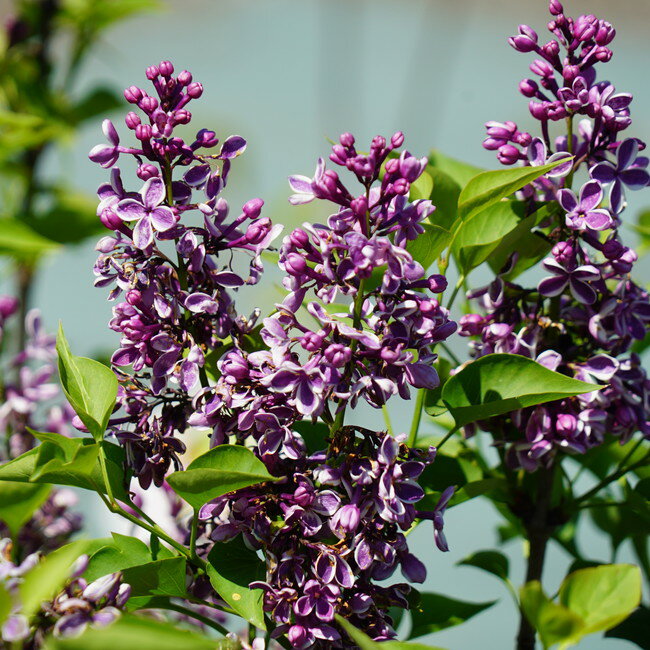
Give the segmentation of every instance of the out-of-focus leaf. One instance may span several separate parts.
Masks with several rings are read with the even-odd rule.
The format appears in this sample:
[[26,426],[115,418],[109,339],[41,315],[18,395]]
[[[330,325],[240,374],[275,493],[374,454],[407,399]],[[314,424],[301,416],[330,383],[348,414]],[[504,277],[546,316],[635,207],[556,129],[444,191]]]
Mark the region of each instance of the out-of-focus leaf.
[[456,564],[460,565],[473,566],[496,576],[502,580],[508,580],[509,574],[509,562],[507,557],[503,554],[497,551],[491,550],[479,551],[470,555]]
[[42,236],[23,222],[8,218],[0,218],[0,255],[9,255],[17,257],[35,257],[47,253],[52,252],[59,248],[59,244],[52,240]]
[[63,244],[73,244],[108,231],[102,224],[96,214],[96,201],[84,195],[68,190],[59,189],[55,193],[54,202],[47,212],[38,216],[33,222],[33,229],[51,241]]
[[114,23],[124,20],[136,14],[156,10],[162,7],[160,0],[62,0],[61,20],[85,33],[89,31],[96,34],[105,29]]
[[23,582],[19,585],[19,590],[22,607],[21,613],[29,618],[38,610],[43,601],[50,600],[56,595],[71,576],[71,571],[77,559],[86,552],[87,542],[79,541],[64,546],[49,554],[44,559],[25,575]]
[[650,609],[644,605],[640,605],[629,617],[619,624],[605,633],[605,637],[623,639],[634,643],[643,650],[650,650],[650,635],[648,632],[648,621],[650,621]]
[[14,537],[23,525],[46,500],[51,490],[51,486],[7,481],[0,481],[0,520],[6,524]]
[[13,604],[11,596],[7,591],[3,585],[0,585],[0,627],[8,617],[12,610]]
[[546,649],[557,643],[569,642],[579,637],[585,625],[581,617],[565,607],[550,600],[543,591],[538,581],[532,581],[523,586],[520,591],[520,600],[521,606],[528,620],[537,631]]
[[589,634],[610,629],[624,620],[639,606],[641,598],[641,576],[638,566],[619,564],[617,565],[605,565],[580,570],[568,575],[560,586],[559,595],[560,603],[581,618],[585,625],[580,630],[579,637]]
[[443,389],[442,398],[455,420],[458,428],[466,424],[530,406],[594,391],[594,384],[582,382],[552,371],[532,360],[519,355],[507,354],[489,354],[467,364],[463,369],[448,380]]
[[418,643],[414,643],[398,641],[385,641],[380,643],[373,640],[360,630],[355,627],[341,616],[336,615],[336,621],[346,632],[360,650],[443,650],[440,648],[436,648]]
[[96,628],[90,627],[78,637],[72,638],[49,637],[43,650],[115,650],[119,648],[126,650],[181,650],[186,647],[195,650],[235,650],[241,647],[238,642],[227,639],[221,640],[207,637],[186,629],[180,628],[173,624],[133,615],[125,614],[108,627]]
[[122,106],[123,101],[113,89],[106,87],[98,87],[91,90],[78,101],[74,106],[72,112],[72,118],[76,123],[102,116]]
[[412,201],[423,199],[429,199],[433,188],[433,180],[430,174],[425,170],[416,181],[411,184],[409,198]]

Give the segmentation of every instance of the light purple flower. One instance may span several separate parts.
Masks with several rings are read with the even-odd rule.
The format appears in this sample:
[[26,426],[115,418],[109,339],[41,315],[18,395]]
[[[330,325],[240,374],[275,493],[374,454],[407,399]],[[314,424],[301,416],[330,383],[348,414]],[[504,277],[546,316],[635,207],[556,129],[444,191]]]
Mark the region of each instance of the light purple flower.
[[109,141],[109,145],[100,144],[93,147],[89,153],[90,160],[101,165],[102,167],[107,168],[111,167],[116,163],[119,156],[119,136],[113,124],[109,119],[105,119],[102,124],[102,130],[104,134]]
[[135,246],[140,249],[144,249],[153,243],[153,231],[163,232],[168,230],[176,224],[176,218],[172,209],[161,204],[165,199],[166,194],[164,182],[156,176],[146,181],[140,192],[141,200],[128,198],[121,201],[115,206],[115,212],[124,221],[137,221],[133,233],[133,241]]

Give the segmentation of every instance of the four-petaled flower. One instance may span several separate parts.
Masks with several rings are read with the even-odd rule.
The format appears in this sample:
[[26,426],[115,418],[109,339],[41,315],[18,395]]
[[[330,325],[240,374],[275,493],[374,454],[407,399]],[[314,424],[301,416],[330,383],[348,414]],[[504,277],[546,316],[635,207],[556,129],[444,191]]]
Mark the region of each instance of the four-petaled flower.
[[608,210],[597,208],[603,197],[603,191],[599,181],[591,180],[581,187],[578,199],[573,191],[564,188],[558,192],[558,199],[562,207],[566,212],[566,225],[573,230],[583,230],[587,228],[598,231],[606,229],[612,226],[613,220]]
[[623,210],[625,197],[623,187],[624,185],[631,190],[638,190],[647,186],[650,182],[650,176],[646,168],[648,164],[648,158],[638,156],[639,147],[638,142],[635,138],[628,138],[618,146],[616,154],[617,159],[616,164],[609,161],[603,161],[593,166],[590,170],[590,177],[602,184],[612,183],[610,190],[610,205],[613,212],[617,214]]
[[538,286],[539,293],[550,298],[560,295],[568,285],[575,299],[584,304],[592,304],[596,302],[597,296],[596,291],[587,283],[601,277],[597,268],[592,265],[576,266],[572,263],[564,266],[556,259],[548,258],[543,261],[543,267],[554,275],[542,279]]
[[125,198],[115,206],[115,212],[124,221],[137,221],[133,233],[133,244],[140,249],[144,249],[153,243],[153,230],[163,232],[172,228],[176,223],[176,216],[171,208],[161,204],[165,199],[165,187],[163,181],[158,177],[153,177],[146,181],[140,192],[142,199]]

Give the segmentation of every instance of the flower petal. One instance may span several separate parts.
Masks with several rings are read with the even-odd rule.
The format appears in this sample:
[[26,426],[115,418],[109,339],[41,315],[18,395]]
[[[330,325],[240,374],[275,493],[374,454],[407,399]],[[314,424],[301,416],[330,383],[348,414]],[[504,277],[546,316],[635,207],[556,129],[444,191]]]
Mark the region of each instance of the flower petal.
[[580,209],[585,212],[587,212],[597,207],[602,200],[603,194],[602,188],[599,182],[594,180],[592,180],[584,184],[580,191]]
[[173,211],[166,206],[159,206],[150,212],[149,217],[154,228],[158,231],[164,232],[173,227],[176,223],[176,219]]
[[148,216],[145,216],[138,221],[133,232],[133,242],[136,247],[143,250],[153,242],[153,230]]
[[117,204],[114,209],[119,218],[125,221],[141,220],[147,213],[143,204],[137,200],[128,198],[130,199],[124,199]]
[[578,202],[575,194],[571,190],[567,189],[563,189],[558,192],[558,199],[560,204],[564,210],[568,213],[572,212],[578,207]]
[[140,192],[141,196],[142,196],[144,205],[150,210],[151,210],[158,206],[165,199],[165,186],[161,178],[157,177],[152,177],[146,181]]
[[590,177],[604,184],[612,182],[616,177],[616,171],[613,165],[609,162],[604,161],[595,165],[589,170]]
[[622,171],[629,167],[631,163],[633,163],[638,154],[638,141],[634,138],[628,138],[620,144],[617,150],[617,162],[618,171]]

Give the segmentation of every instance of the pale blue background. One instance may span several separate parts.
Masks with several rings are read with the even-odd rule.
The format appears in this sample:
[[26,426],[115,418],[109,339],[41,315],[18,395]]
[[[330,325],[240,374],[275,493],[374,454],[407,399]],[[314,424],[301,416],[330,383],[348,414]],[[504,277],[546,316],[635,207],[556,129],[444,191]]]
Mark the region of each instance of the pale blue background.
[[[512,119],[523,128],[533,128],[525,100],[517,93],[517,82],[528,73],[529,56],[516,54],[505,42],[520,21],[530,24],[541,34],[548,19],[545,1],[472,0],[324,0],[318,1],[258,0],[188,0],[168,3],[168,11],[132,20],[107,33],[80,76],[80,89],[102,82],[120,89],[132,84],[145,85],[144,67],[170,58],[179,70],[187,67],[206,88],[202,100],[193,103],[194,126],[211,128],[223,137],[236,132],[250,141],[246,155],[236,161],[228,197],[235,208],[248,198],[261,195],[267,202],[266,215],[291,226],[307,218],[308,211],[288,207],[286,177],[291,173],[311,174],[318,156],[328,154],[327,137],[336,138],[341,131],[353,131],[362,147],[374,134],[404,130],[409,150],[422,155],[434,146],[454,156],[485,167],[496,167],[494,155],[481,149],[485,121]],[[466,624],[422,640],[452,650],[501,650],[512,647],[517,623],[513,604],[497,579],[470,568],[454,568],[454,564],[472,551],[495,546],[495,515],[487,502],[475,501],[448,512],[446,524],[451,550],[447,555],[435,550],[430,527],[425,524],[412,535],[418,553],[428,558],[429,578],[425,588],[468,600],[481,601],[500,599],[499,604]],[[111,313],[105,291],[92,288],[93,243],[86,243],[51,259],[42,270],[34,297],[52,330],[61,318],[76,351],[89,354],[116,348],[117,336],[105,327]],[[613,22],[618,31],[613,61],[604,68],[619,90],[634,92],[633,115],[638,119],[630,133],[649,140],[650,87],[647,82],[650,5],[646,0],[594,1],[577,0],[566,4],[569,14],[592,12]],[[85,153],[102,139],[99,124],[87,127],[68,150],[51,155],[45,163],[53,178],[63,176],[89,194],[107,177],[105,171],[89,163]],[[554,591],[569,565],[566,556],[555,548],[550,551],[545,578],[550,593]],[[609,560],[607,542],[590,527],[580,532],[582,547],[591,558]],[[258,303],[268,309],[279,294],[268,289],[270,279],[239,298],[242,311]],[[635,647],[624,641],[589,639],[578,646],[586,650],[621,650]],[[521,582],[523,567],[519,542],[502,548],[511,558],[513,581]],[[408,430],[411,406],[390,408],[397,429]],[[116,528],[98,508],[88,513],[98,529]],[[624,217],[632,218],[643,203],[636,195]],[[127,138],[120,114],[114,117],[119,130]],[[473,279],[476,284],[483,281],[480,269]],[[373,413],[378,428],[382,421]]]

